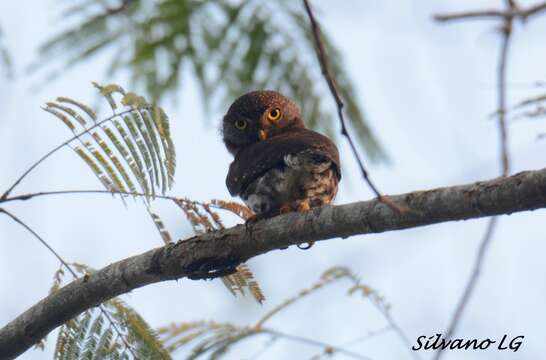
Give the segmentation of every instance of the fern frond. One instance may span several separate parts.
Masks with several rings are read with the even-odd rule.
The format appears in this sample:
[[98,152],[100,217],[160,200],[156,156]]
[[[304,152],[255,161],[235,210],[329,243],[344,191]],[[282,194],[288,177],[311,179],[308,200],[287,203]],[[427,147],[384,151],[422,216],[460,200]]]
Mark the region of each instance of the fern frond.
[[[140,193],[145,194],[146,206],[159,193],[163,194],[173,186],[174,179],[176,155],[170,134],[168,118],[161,108],[151,104],[143,97],[131,92],[126,92],[121,86],[114,84],[103,86],[93,83],[115,114],[98,122],[96,113],[91,107],[76,100],[66,97],[58,97],[56,102],[48,102],[44,109],[62,121],[75,136],[67,143],[87,165],[107,190],[114,192],[125,192],[133,194]],[[171,239],[161,223],[162,228],[158,227],[163,240]],[[157,216],[152,216],[156,228],[159,224]],[[120,199],[125,202],[123,194]],[[80,146],[73,143],[79,142]]]
[[56,100],[61,103],[66,103],[74,106],[85,113],[86,114],[91,118],[94,123],[97,119],[97,115],[94,110],[90,107],[80,102],[70,98],[66,97],[58,97]]
[[102,184],[107,190],[114,191],[114,187],[110,180],[104,173],[97,164],[91,157],[87,155],[83,149],[79,147],[75,147],[74,150],[76,153],[89,167]]
[[172,242],[172,238],[170,234],[166,228],[165,227],[163,222],[158,215],[152,212],[150,208],[147,207],[147,210],[153,221],[163,240],[165,244],[168,244]]
[[[325,271],[316,283],[276,306],[262,317],[254,326],[241,326],[230,323],[219,323],[212,321],[207,322],[203,321],[172,324],[159,328],[157,332],[168,350],[172,352],[182,348],[191,351],[187,359],[194,359],[205,356],[209,359],[219,359],[225,356],[231,347],[255,335],[266,335],[270,337],[269,345],[275,340],[284,338],[299,341],[303,343],[317,346],[322,350],[322,354],[330,355],[340,353],[356,356],[359,356],[339,346],[332,345],[311,339],[306,339],[300,336],[290,335],[262,325],[275,314],[285,310],[289,306],[299,300],[304,298],[329,284],[333,284],[342,279],[348,280],[351,284],[349,290],[350,294],[361,291],[368,298],[373,297],[372,301],[375,305],[384,303],[384,299],[369,287],[361,284],[357,277],[346,267],[334,267]],[[382,307],[381,311],[389,323],[388,327],[382,328],[378,333],[390,330],[397,331],[392,319]],[[359,337],[360,341],[366,337]],[[239,269],[244,273],[244,269]]]
[[[123,183],[128,187],[130,192],[137,192],[137,190],[128,174],[126,169],[119,160],[109,147],[107,143],[103,140],[97,132],[93,132],[92,135],[93,139],[97,142],[102,151],[106,154],[108,158],[114,165],[116,170],[113,174],[117,177],[116,174],[120,174],[123,179],[123,182],[119,181],[120,189],[123,189]],[[125,191],[121,190],[119,191]]]
[[101,335],[97,342],[96,347],[91,360],[96,360],[112,358],[116,358],[116,355],[119,356],[118,350],[118,346],[114,343],[112,343],[113,337],[113,331],[109,326]]
[[248,220],[253,214],[251,210],[246,206],[237,202],[220,200],[218,199],[212,199],[211,204],[218,208],[226,210],[231,212],[243,219]]
[[87,124],[85,120],[81,115],[71,108],[66,106],[61,105],[53,102],[50,102],[46,103],[48,109],[54,109],[58,110],[67,114],[77,121],[81,126],[85,127]]
[[104,316],[97,316],[93,321],[89,328],[89,332],[83,348],[82,359],[92,359],[94,355],[98,353],[101,349],[99,342],[101,336],[104,323]]
[[61,284],[65,273],[64,270],[62,263],[58,270],[54,273],[54,280],[52,284],[50,289],[50,293],[52,293],[60,289]]
[[194,359],[209,353],[209,359],[215,359],[226,353],[232,345],[249,336],[258,334],[261,330],[245,327],[240,327],[230,323],[219,323],[212,321],[206,322],[205,321],[175,324],[160,328],[158,332],[170,351],[173,352],[191,343],[198,341],[196,345],[192,345],[191,353],[186,359]]
[[107,303],[116,310],[115,317],[124,325],[128,332],[128,339],[136,346],[136,350],[143,358],[158,359],[171,359],[170,355],[164,348],[162,343],[155,332],[149,326],[139,314],[132,309],[128,307],[119,299],[112,299]]
[[[211,209],[212,206],[234,212],[239,216],[245,216],[249,210],[242,205],[235,203],[218,200],[213,200],[210,204],[197,202],[186,199],[176,199],[174,201],[181,209],[190,223],[195,233],[200,234],[225,228],[219,215]],[[222,282],[231,293],[235,296],[239,293],[244,296],[246,288],[257,302],[262,304],[265,299],[264,295],[248,266],[244,264],[240,264],[236,269],[236,272],[221,278]]]
[[123,96],[125,93],[124,89],[120,86],[116,84],[112,84],[104,86],[102,86],[95,82],[91,83],[99,90],[101,94],[106,100],[110,106],[113,111],[117,110],[118,106],[113,96],[113,94],[117,93],[121,93]]
[[59,111],[56,110],[50,107],[46,107],[42,109],[53,115],[59,119],[72,131],[76,130],[76,126],[69,120],[68,116],[65,115]]
[[146,129],[143,124],[139,111],[131,113],[132,119],[138,132],[140,138],[144,142],[146,149],[145,156],[147,156],[153,170],[153,177],[150,173],[150,181],[155,182],[156,186],[160,187],[159,180],[160,176],[158,172],[158,160],[156,152],[153,146],[152,141]]

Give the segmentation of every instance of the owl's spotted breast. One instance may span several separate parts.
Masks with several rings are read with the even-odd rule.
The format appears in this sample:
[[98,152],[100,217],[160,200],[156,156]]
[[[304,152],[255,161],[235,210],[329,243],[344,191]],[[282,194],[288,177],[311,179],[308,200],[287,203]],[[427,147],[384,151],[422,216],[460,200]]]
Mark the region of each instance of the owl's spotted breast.
[[337,147],[326,137],[311,130],[297,128],[286,133],[252,145],[242,150],[236,157],[230,168],[226,181],[229,190],[232,195],[239,195],[248,206],[259,216],[273,216],[285,209],[295,210],[303,204],[309,207],[315,207],[330,203],[336,195],[338,183],[341,177]]
[[261,216],[276,215],[283,209],[297,210],[305,203],[308,207],[316,207],[328,204],[333,200],[337,192],[338,178],[336,172],[332,167],[332,162],[321,154],[316,152],[311,149],[285,156],[282,165],[268,171],[254,181],[241,193],[241,197],[247,206],[249,206],[256,215]]

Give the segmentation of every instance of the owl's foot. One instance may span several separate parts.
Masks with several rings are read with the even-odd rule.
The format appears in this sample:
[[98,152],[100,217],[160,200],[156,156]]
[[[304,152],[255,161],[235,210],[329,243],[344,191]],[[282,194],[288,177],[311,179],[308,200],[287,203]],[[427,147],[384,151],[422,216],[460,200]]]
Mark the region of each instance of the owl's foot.
[[[305,212],[311,209],[310,208],[309,200],[305,200],[297,204],[296,211],[299,212]],[[314,242],[309,242],[305,244],[298,244],[297,246],[299,249],[306,250],[310,249],[314,244]]]
[[292,212],[294,211],[292,206],[290,204],[286,204],[281,207],[279,211],[280,214],[284,214],[287,213]]
[[248,229],[250,225],[254,224],[262,218],[257,215],[253,214],[245,220],[245,227]]
[[291,212],[304,212],[309,210],[310,208],[309,201],[307,200],[302,200],[304,201],[294,203],[286,204],[281,207],[279,211],[280,214],[283,214]]
[[310,207],[309,200],[305,200],[297,204],[296,209],[297,212],[304,212],[310,210]]

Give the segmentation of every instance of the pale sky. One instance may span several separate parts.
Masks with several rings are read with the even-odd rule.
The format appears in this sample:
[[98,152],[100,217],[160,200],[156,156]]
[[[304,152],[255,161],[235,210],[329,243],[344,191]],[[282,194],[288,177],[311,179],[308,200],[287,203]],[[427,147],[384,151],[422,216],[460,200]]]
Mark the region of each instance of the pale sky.
[[[496,109],[496,71],[500,40],[496,21],[461,22],[445,25],[432,22],[431,14],[480,8],[501,7],[502,0],[440,0],[314,1],[321,10],[319,18],[344,55],[346,67],[357,88],[359,99],[375,132],[393,160],[390,165],[371,165],[369,171],[383,193],[392,194],[490,179],[500,174],[497,126],[488,116]],[[150,285],[122,297],[155,327],[174,322],[202,320],[228,321],[242,325],[253,324],[264,312],[314,282],[331,266],[347,266],[392,305],[392,315],[414,343],[418,336],[443,333],[469,275],[487,220],[472,220],[375,235],[358,236],[319,243],[306,252],[293,248],[256,257],[249,262],[268,300],[262,307],[247,298],[233,298],[218,280],[210,282],[185,280]],[[109,53],[70,69],[57,80],[33,90],[40,77],[26,75],[25,68],[37,58],[37,46],[58,30],[59,1],[20,0],[0,2],[0,22],[19,77],[13,82],[2,81],[0,88],[0,162],[2,166],[0,189],[5,189],[23,170],[69,135],[59,122],[39,108],[43,103],[63,94],[92,104],[97,100],[90,81],[103,81]],[[517,353],[491,349],[480,352],[450,352],[444,359],[537,359],[545,352],[544,337],[546,283],[544,210],[501,217],[479,283],[456,336],[481,339],[525,335],[524,343]],[[37,199],[5,205],[46,239],[66,259],[98,268],[163,244],[141,205],[127,206],[108,196],[72,195]],[[230,160],[216,129],[223,112],[215,112],[205,121],[195,83],[190,79],[184,83],[178,104],[163,104],[170,117],[178,156],[176,183],[171,194],[197,200],[230,199],[224,181]],[[33,237],[5,217],[0,217],[0,327],[47,295],[59,263]],[[347,282],[327,288],[271,320],[270,327],[338,345],[386,326],[384,320],[367,301],[346,296]],[[546,29],[546,15],[515,28],[509,63],[509,104],[541,91],[527,85],[546,78],[544,36]],[[23,181],[16,193],[69,189],[100,189],[100,185],[81,161],[68,151],[59,152]],[[536,119],[509,123],[512,172],[543,168],[546,140],[536,141],[537,133],[546,132],[546,120]],[[346,142],[340,142],[344,176],[336,203],[348,203],[373,197],[361,179]],[[411,356],[392,332],[347,347],[373,359],[405,359]],[[157,203],[155,208],[175,238],[187,238],[192,232],[179,208],[169,203]],[[307,359],[317,353],[317,348],[280,340],[259,359]],[[233,349],[225,359],[249,358],[263,342],[257,338]],[[32,350],[20,357],[25,360],[50,358],[55,336],[50,334],[46,353]],[[107,81],[129,85],[124,75]],[[423,359],[431,358],[432,352],[419,352]],[[519,0],[522,7],[537,2]],[[323,102],[334,105],[329,97]]]

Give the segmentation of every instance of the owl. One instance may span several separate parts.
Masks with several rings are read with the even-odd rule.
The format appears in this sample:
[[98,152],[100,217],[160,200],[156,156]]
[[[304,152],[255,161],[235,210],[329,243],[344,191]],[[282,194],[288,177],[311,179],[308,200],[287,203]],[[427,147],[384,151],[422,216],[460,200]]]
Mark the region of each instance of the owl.
[[222,130],[223,140],[228,151],[234,156],[226,180],[227,188],[232,196],[239,196],[254,213],[257,219],[267,218],[286,212],[301,211],[331,203],[335,197],[341,177],[339,155],[336,145],[328,138],[316,132],[306,128],[297,105],[286,97],[276,91],[254,91],[241,96],[232,104],[223,119]]

